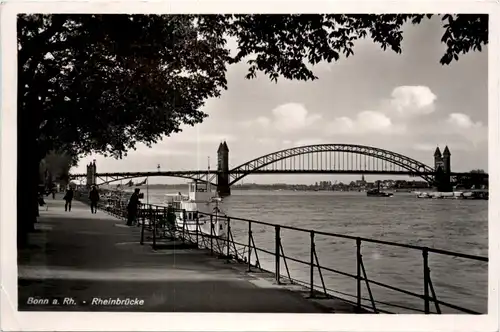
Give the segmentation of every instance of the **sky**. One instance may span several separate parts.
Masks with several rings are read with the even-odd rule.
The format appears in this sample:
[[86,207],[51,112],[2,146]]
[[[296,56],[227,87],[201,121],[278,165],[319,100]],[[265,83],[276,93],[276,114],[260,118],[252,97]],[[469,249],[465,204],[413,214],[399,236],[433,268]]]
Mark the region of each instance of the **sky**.
[[[488,170],[487,126],[488,122],[488,59],[487,48],[461,56],[458,61],[444,67],[438,62],[446,47],[439,41],[444,31],[440,19],[433,19],[416,26],[409,25],[404,28],[403,54],[383,50],[369,39],[356,42],[353,56],[331,63],[321,63],[313,68],[319,80],[303,82],[280,79],[276,84],[261,73],[253,80],[244,79],[248,69],[245,63],[229,66],[227,74],[228,88],[220,98],[208,100],[202,110],[209,115],[204,122],[193,127],[183,127],[183,132],[165,138],[151,148],[141,145],[121,160],[95,155],[83,158],[72,173],[85,173],[85,165],[95,158],[98,172],[156,171],[158,163],[163,171],[206,169],[209,161],[212,169],[216,169],[216,152],[220,142],[225,139],[229,147],[229,162],[231,168],[268,153],[287,148],[310,144],[339,143],[367,145],[397,152],[432,166],[434,151],[438,145],[442,151],[447,144],[451,152],[452,171],[463,172],[478,168]],[[349,182],[362,176],[332,174],[328,175],[257,175],[245,177],[244,182],[267,183],[299,183],[306,184],[324,180]],[[187,180],[165,177],[152,177],[149,183],[181,183]],[[368,181],[387,178],[380,176],[366,176]]]

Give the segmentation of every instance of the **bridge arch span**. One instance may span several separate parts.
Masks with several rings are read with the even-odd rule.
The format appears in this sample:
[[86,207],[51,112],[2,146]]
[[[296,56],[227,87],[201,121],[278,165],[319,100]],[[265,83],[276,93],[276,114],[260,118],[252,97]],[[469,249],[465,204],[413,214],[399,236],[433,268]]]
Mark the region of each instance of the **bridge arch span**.
[[[434,182],[434,177],[430,174],[435,172],[433,168],[423,163],[411,158],[395,152],[369,146],[349,144],[320,144],[316,145],[310,145],[290,148],[274,152],[254,159],[238,166],[229,171],[231,177],[230,186],[255,171],[260,170],[272,164],[275,164],[286,159],[290,159],[298,156],[312,154],[330,154],[334,153],[341,154],[355,154],[372,158],[388,163],[419,176],[426,181],[430,183]],[[364,169],[355,169],[361,172]]]
[[[104,181],[102,182],[97,184],[98,186],[108,184],[119,181],[128,180],[138,178],[144,178],[144,176],[128,176],[130,177],[125,177]],[[190,180],[196,180],[200,182],[201,183],[205,183],[206,181],[198,179],[194,179],[192,176],[184,175],[171,175],[165,176],[167,175],[160,175],[166,177],[171,177],[182,178]],[[212,186],[216,186],[216,184],[212,182],[210,183]],[[151,177],[153,176],[148,176]]]
[[[129,180],[137,178],[154,177],[173,177],[199,181],[201,183],[206,183],[207,181],[201,178],[196,178],[195,176],[187,174],[174,174],[176,173],[168,174],[150,174],[146,176],[141,174],[134,174],[117,177],[110,175],[111,179],[105,181],[106,173],[97,175],[97,178],[103,182],[97,183],[95,184],[98,186],[110,184],[114,182],[121,181]],[[84,178],[85,174],[78,174],[70,177],[73,179]],[[215,186],[217,185],[211,178],[210,185]]]

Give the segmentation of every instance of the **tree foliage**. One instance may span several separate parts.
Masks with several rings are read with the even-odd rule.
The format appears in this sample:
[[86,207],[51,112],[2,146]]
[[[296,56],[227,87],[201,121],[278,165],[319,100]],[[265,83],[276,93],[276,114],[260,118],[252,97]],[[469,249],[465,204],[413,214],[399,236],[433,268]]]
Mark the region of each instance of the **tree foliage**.
[[[239,15],[234,18],[228,18],[229,34],[238,40],[238,54],[232,61],[237,62],[250,55],[248,78],[254,78],[258,71],[262,71],[275,81],[281,76],[288,79],[313,80],[317,78],[308,64],[313,65],[323,61],[331,62],[354,54],[355,40],[370,38],[384,50],[389,49],[397,53],[402,53],[403,28],[405,23],[419,24],[425,19],[430,19],[433,15],[418,14],[408,15],[401,14],[369,15],[307,15],[297,14],[295,15]],[[459,14],[459,15],[442,15],[444,32],[441,41],[447,45],[447,50],[440,60],[440,64],[447,65],[469,51],[482,51],[482,45],[488,44],[488,15],[479,15]]]
[[[246,60],[249,66],[248,78],[254,78],[259,70],[275,82],[280,77],[298,80],[310,80],[317,79],[310,66],[322,61],[331,62],[353,54],[355,40],[369,38],[382,47],[400,53],[404,23],[418,24],[432,15],[154,15],[65,15],[20,15],[18,19],[18,75],[19,111],[27,134],[25,138],[37,146],[39,160],[52,150],[65,151],[74,156],[96,152],[120,157],[139,142],[150,145],[171,134],[178,132],[181,124],[193,125],[202,121],[207,116],[200,110],[207,99],[220,96],[222,90],[226,89],[226,65]],[[444,32],[442,42],[447,44],[447,50],[441,59],[441,64],[449,64],[463,54],[473,50],[481,50],[488,42],[488,15],[442,15]],[[236,56],[232,57],[226,43],[228,38],[236,39],[238,47]]]
[[227,52],[222,46],[224,41],[207,29],[205,34],[195,29],[192,18],[183,16],[73,15],[25,15],[18,19],[19,40],[20,84],[20,110],[35,115],[31,120],[42,158],[48,151],[55,149],[77,155],[89,153],[95,151],[114,154],[119,157],[138,142],[149,144],[156,142],[163,135],[178,131],[180,123],[194,124],[202,121],[206,115],[199,110],[207,98],[217,97],[226,86],[225,71]]
[[43,172],[47,171],[53,179],[53,180],[67,182],[69,181],[69,172],[71,167],[75,166],[76,160],[72,156],[67,154],[63,152],[58,152],[52,151],[47,154],[43,160]]

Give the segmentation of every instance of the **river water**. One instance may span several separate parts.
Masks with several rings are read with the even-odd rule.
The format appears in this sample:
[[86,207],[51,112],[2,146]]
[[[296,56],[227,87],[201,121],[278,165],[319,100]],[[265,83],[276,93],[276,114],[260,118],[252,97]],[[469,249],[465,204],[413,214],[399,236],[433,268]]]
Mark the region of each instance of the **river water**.
[[[449,200],[417,199],[410,193],[397,193],[391,198],[367,197],[365,193],[351,192],[241,191],[234,190],[231,196],[223,199],[222,208],[231,217],[244,218],[307,229],[428,247],[482,256],[488,256],[488,200]],[[437,299],[483,313],[487,313],[488,273],[488,263],[430,253],[429,260],[431,279]],[[376,244],[362,243],[362,252],[367,278],[379,282],[423,295],[423,260],[422,251]],[[315,239],[318,261],[321,266],[356,275],[356,244],[353,240],[317,235]],[[310,262],[310,233],[300,232],[281,229],[283,250],[286,256]],[[371,284],[370,287],[374,300],[424,310],[424,300]],[[326,287],[339,297],[355,301],[356,280],[332,272],[321,270]],[[252,225],[255,246],[275,252],[275,231],[273,227]],[[286,260],[291,277],[308,282],[310,277],[309,266]],[[231,226],[235,240],[246,244],[248,240],[248,223],[232,219]],[[149,190],[149,203],[162,204],[164,194],[177,191]],[[263,268],[274,271],[274,256],[259,252],[259,260]],[[377,308],[398,313],[419,313],[402,308],[378,303]],[[362,283],[363,304],[371,305],[368,289]],[[314,272],[314,283],[322,288],[320,276],[316,268]],[[458,311],[441,306],[442,313],[458,313]],[[281,274],[287,274],[282,261]]]

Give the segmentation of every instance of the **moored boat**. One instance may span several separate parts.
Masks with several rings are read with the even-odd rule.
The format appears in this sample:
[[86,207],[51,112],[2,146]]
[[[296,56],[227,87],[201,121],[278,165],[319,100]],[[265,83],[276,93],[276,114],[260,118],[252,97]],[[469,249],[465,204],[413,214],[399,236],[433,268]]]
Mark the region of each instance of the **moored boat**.
[[165,195],[165,199],[164,204],[176,210],[176,227],[191,233],[197,232],[205,235],[225,238],[227,231],[227,216],[222,210],[220,204],[222,200],[216,193],[211,191],[209,186],[200,186],[196,181],[189,183],[189,188],[188,195],[183,195],[182,193]]
[[367,196],[372,197],[392,197],[393,195],[393,193],[385,192],[380,190],[380,182],[377,183],[377,187],[376,189],[372,189],[367,191]]
[[374,189],[367,191],[367,196],[376,197],[392,197],[393,195],[393,193],[390,193],[378,190],[379,189]]

